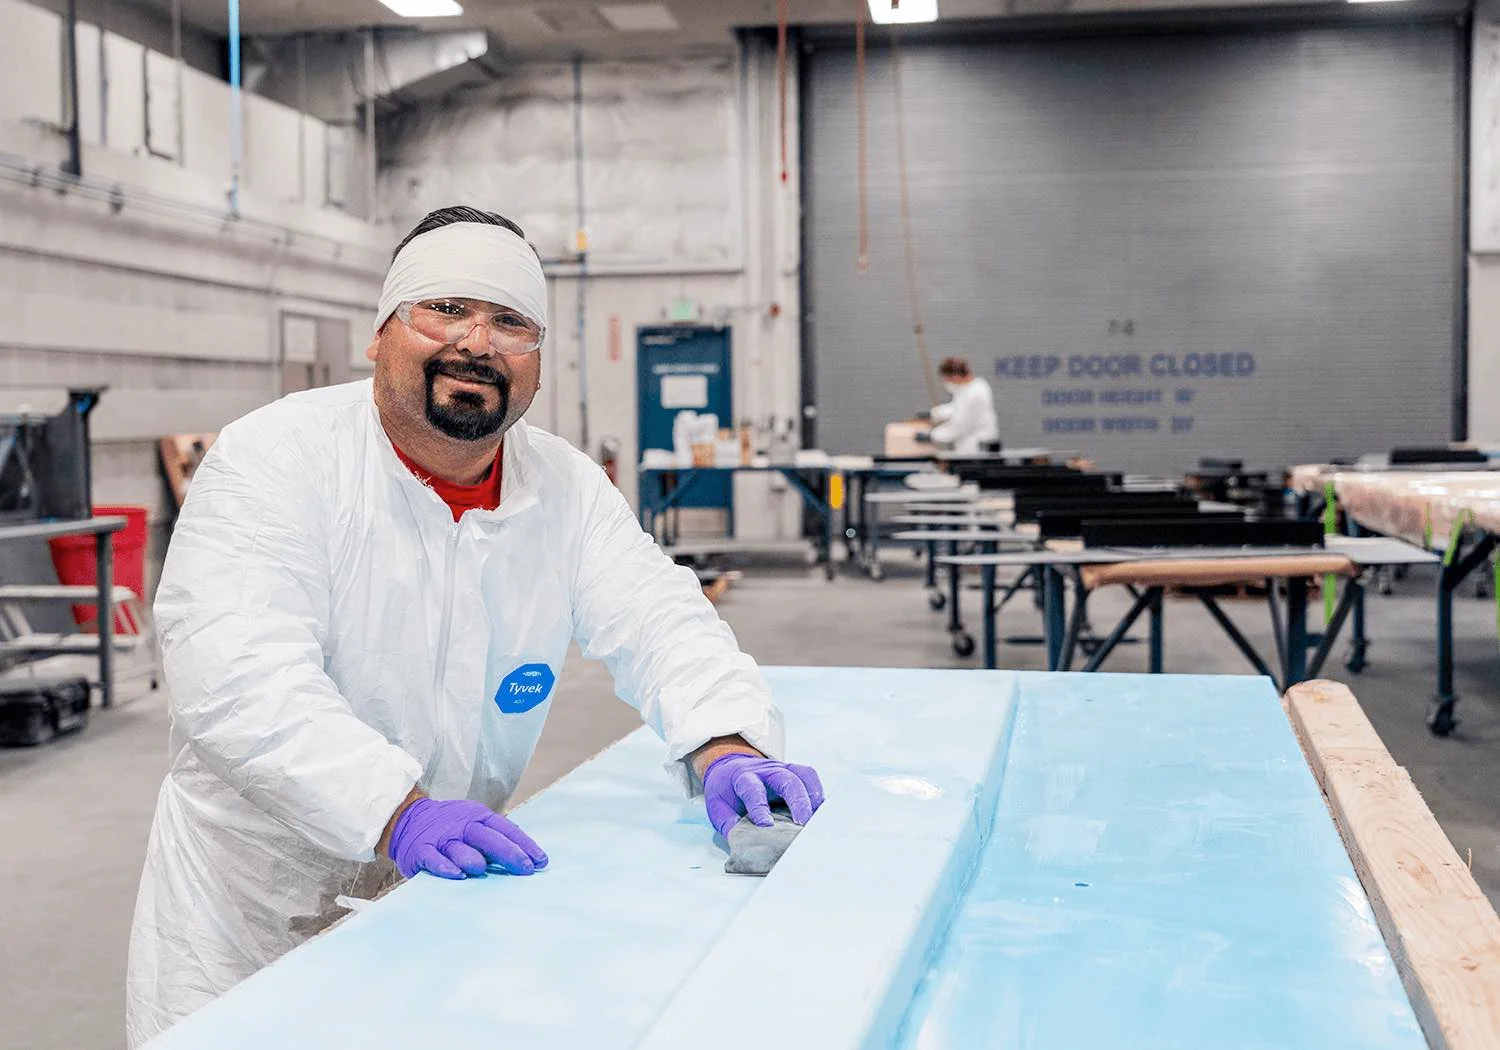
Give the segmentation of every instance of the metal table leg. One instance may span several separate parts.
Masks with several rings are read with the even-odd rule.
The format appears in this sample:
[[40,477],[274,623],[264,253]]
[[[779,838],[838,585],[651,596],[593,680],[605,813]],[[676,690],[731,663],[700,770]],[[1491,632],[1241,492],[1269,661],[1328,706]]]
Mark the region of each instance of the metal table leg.
[[106,708],[112,706],[114,681],[113,672],[114,655],[113,646],[113,559],[112,555],[113,537],[108,531],[96,534],[96,570],[98,591],[96,605],[98,617],[99,671],[100,675],[101,705]]
[[854,502],[857,497],[862,499],[862,495],[858,496],[856,490],[862,491],[863,477],[858,471],[851,471],[846,475],[844,504],[842,510],[842,518],[844,542],[846,553],[846,560],[856,565],[858,564],[858,557],[856,552],[853,513]]
[[1437,692],[1427,719],[1429,727],[1434,734],[1445,737],[1451,733],[1458,723],[1454,712],[1457,700],[1453,678],[1453,628],[1452,621],[1454,592],[1467,576],[1477,568],[1487,562],[1497,545],[1497,535],[1485,532],[1467,553],[1446,559],[1439,575],[1437,602]]
[[1295,577],[1288,580],[1286,638],[1286,679],[1283,685],[1283,690],[1304,680],[1306,676],[1308,645],[1308,638],[1306,622],[1308,583],[1307,578]]
[[866,531],[866,557],[867,571],[871,579],[877,580],[883,579],[883,571],[879,563],[880,517],[877,505],[872,505]]
[[1337,604],[1332,618],[1326,626],[1307,669],[1307,677],[1316,679],[1336,641],[1337,637],[1352,609],[1357,608],[1363,592],[1363,586],[1357,578],[1351,578],[1346,581],[1344,591]]
[[1074,590],[1074,601],[1073,610],[1069,619],[1058,670],[1065,671],[1069,670],[1081,636],[1087,625],[1089,595],[1085,589],[1080,573],[1075,569],[1072,575]]
[[1150,593],[1149,673],[1160,674],[1163,669],[1163,589],[1155,586]]
[[[948,593],[947,601],[950,607],[948,626],[954,652],[961,657],[967,657],[973,654],[975,647],[975,640],[965,630],[961,619],[960,596],[961,567],[956,564],[949,564]],[[958,541],[949,541],[948,552],[952,557],[958,554]]]
[[[870,478],[864,478],[859,485],[859,564],[866,571],[870,571]],[[879,490],[879,484],[875,484],[876,490]]]
[[981,565],[983,605],[983,659],[985,668],[993,670],[997,668],[997,631],[995,602],[996,566],[992,564]]
[[[835,568],[833,558],[833,544],[835,512],[832,503],[834,484],[832,472],[825,472],[823,476],[824,480],[824,493],[822,523],[821,557],[825,568],[825,578],[831,581],[835,578]],[[844,494],[847,500],[847,490]]]
[[[958,632],[963,629],[959,602],[960,592],[960,581],[961,571],[959,566],[951,563],[948,567],[948,581],[949,591],[948,598],[950,607],[949,624],[950,631]],[[948,542],[948,555],[957,556],[957,542]]]
[[[1366,667],[1368,643],[1366,631],[1365,602],[1365,591],[1362,585],[1354,589],[1351,608],[1352,619],[1351,628],[1351,646],[1349,655],[1346,661],[1346,668],[1352,673],[1360,673]],[[1348,535],[1357,537],[1363,535],[1364,531],[1351,517],[1347,517],[1347,528]],[[1377,568],[1373,571],[1377,574],[1381,571]]]
[[1039,566],[1042,572],[1042,602],[1047,653],[1048,669],[1054,671],[1060,669],[1066,630],[1066,598],[1062,573],[1055,565]]

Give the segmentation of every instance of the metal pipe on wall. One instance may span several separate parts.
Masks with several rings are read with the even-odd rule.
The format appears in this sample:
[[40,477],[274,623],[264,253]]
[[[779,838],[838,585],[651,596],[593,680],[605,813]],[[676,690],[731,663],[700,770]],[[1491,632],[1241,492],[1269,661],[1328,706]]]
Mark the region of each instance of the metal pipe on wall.
[[578,265],[576,303],[576,330],[579,378],[580,441],[583,452],[589,455],[589,441],[586,324],[587,254],[588,250],[586,226],[583,127],[582,57],[575,56],[573,66],[574,94],[574,133],[576,188],[577,228],[575,244],[578,255]]
[[310,203],[307,198],[306,142],[307,93],[307,72],[306,33],[300,33],[297,38],[298,76],[298,200],[303,204]]
[[230,84],[231,90],[231,182],[229,192],[229,212],[232,217],[239,218],[239,196],[243,146],[240,35],[239,0],[228,0]]
[[78,90],[77,17],[76,0],[68,0],[65,25],[65,40],[67,68],[68,123],[67,132],[68,154],[63,163],[63,171],[77,179],[82,176],[81,157],[80,110]]
[[106,46],[107,36],[107,20],[108,4],[106,0],[100,19],[98,38],[99,102],[99,145],[108,147],[109,78],[109,66]]
[[185,166],[185,111],[183,98],[184,88],[184,65],[182,47],[182,31],[181,0],[172,0],[171,9],[171,27],[176,89],[175,110],[176,132],[176,158],[179,166]]
[[375,52],[374,27],[366,31],[364,54],[364,116],[366,136],[367,195],[366,208],[366,220],[374,222],[377,218],[377,162],[375,112]]

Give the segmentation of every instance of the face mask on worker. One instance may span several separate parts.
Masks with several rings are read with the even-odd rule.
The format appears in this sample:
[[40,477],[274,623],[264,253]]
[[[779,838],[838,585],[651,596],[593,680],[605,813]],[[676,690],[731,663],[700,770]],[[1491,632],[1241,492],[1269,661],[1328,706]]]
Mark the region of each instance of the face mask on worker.
[[956,394],[960,388],[958,384],[950,380],[948,380],[943,383],[944,390],[951,396]]

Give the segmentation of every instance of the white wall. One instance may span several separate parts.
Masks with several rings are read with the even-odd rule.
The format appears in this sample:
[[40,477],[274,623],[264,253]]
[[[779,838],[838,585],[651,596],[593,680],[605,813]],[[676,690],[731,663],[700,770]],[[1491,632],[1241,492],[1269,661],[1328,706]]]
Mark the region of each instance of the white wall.
[[[601,439],[612,436],[623,445],[619,484],[633,503],[637,495],[636,327],[666,322],[669,305],[683,298],[697,304],[704,322],[731,325],[735,421],[798,418],[799,403],[797,270],[800,254],[796,173],[782,186],[776,162],[774,54],[757,47],[741,61],[727,58],[645,63],[588,63],[583,68],[583,164],[589,277],[585,281],[589,454],[597,456]],[[397,236],[433,207],[462,202],[498,211],[518,221],[549,264],[554,289],[542,391],[530,419],[579,443],[581,436],[577,268],[570,264],[578,224],[572,66],[539,64],[515,69],[485,95],[458,108],[424,112],[382,127],[381,204]],[[741,537],[770,538],[796,535],[798,499],[769,478],[742,477],[736,488],[737,527]],[[611,319],[619,319],[619,357],[611,357]]]
[[[173,53],[173,38],[169,3],[141,6],[131,0],[74,0],[80,23],[101,26],[126,39],[166,54]],[[222,40],[185,21],[181,26],[181,48],[184,61],[190,67],[206,73],[221,75],[226,59]],[[66,12],[69,0],[29,0],[38,7],[59,16]],[[9,8],[4,12],[9,18]]]
[[[60,21],[55,14],[16,0],[0,0],[0,153],[0,292],[7,306],[7,323],[0,331],[0,385],[13,400],[24,388],[81,384],[110,386],[94,415],[96,500],[147,504],[161,520],[165,495],[157,463],[156,440],[165,434],[212,430],[280,395],[283,312],[347,322],[349,362],[362,370],[369,322],[387,257],[389,236],[364,221],[323,206],[323,154],[306,158],[309,177],[298,177],[299,134],[324,135],[324,126],[272,102],[247,96],[244,177],[240,220],[227,216],[229,91],[227,85],[193,69],[181,70],[184,116],[181,161],[153,155],[147,144],[147,111],[158,107],[146,94],[149,52],[133,41],[80,25],[80,84],[83,184],[65,191],[29,184],[27,169],[56,173],[66,154],[61,99]],[[157,54],[158,86],[177,83],[177,65]]]
[[1469,429],[1472,440],[1500,446],[1500,0],[1480,0],[1475,14],[1472,70],[1473,88],[1471,111],[1471,169],[1469,299]]
[[[82,143],[134,156],[153,155],[178,162],[179,166],[217,181],[226,194],[234,168],[230,127],[233,94],[227,82],[188,66],[179,66],[168,55],[92,23],[80,21],[77,29],[79,120]],[[241,95],[243,130],[241,188],[267,201],[333,208],[357,215],[362,213],[365,164],[362,133],[341,127],[336,135],[350,140],[331,162],[340,167],[329,180],[330,133],[327,124],[274,101],[246,92]],[[66,120],[62,18],[26,0],[0,0],[0,18],[7,30],[0,38],[0,120],[53,128],[61,136]],[[353,188],[330,199],[329,183]]]

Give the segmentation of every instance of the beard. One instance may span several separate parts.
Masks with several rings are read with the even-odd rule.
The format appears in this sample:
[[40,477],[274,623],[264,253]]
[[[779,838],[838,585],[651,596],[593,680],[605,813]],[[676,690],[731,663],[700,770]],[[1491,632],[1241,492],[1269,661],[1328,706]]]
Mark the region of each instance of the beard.
[[[500,432],[506,423],[510,404],[510,383],[505,376],[489,366],[477,361],[433,358],[424,364],[426,395],[426,419],[439,431],[452,438],[465,441],[476,441],[491,437]],[[453,391],[446,402],[438,402],[435,390],[435,382],[438,375],[494,385],[498,393],[498,403],[494,409],[488,408],[483,395],[465,390]]]

